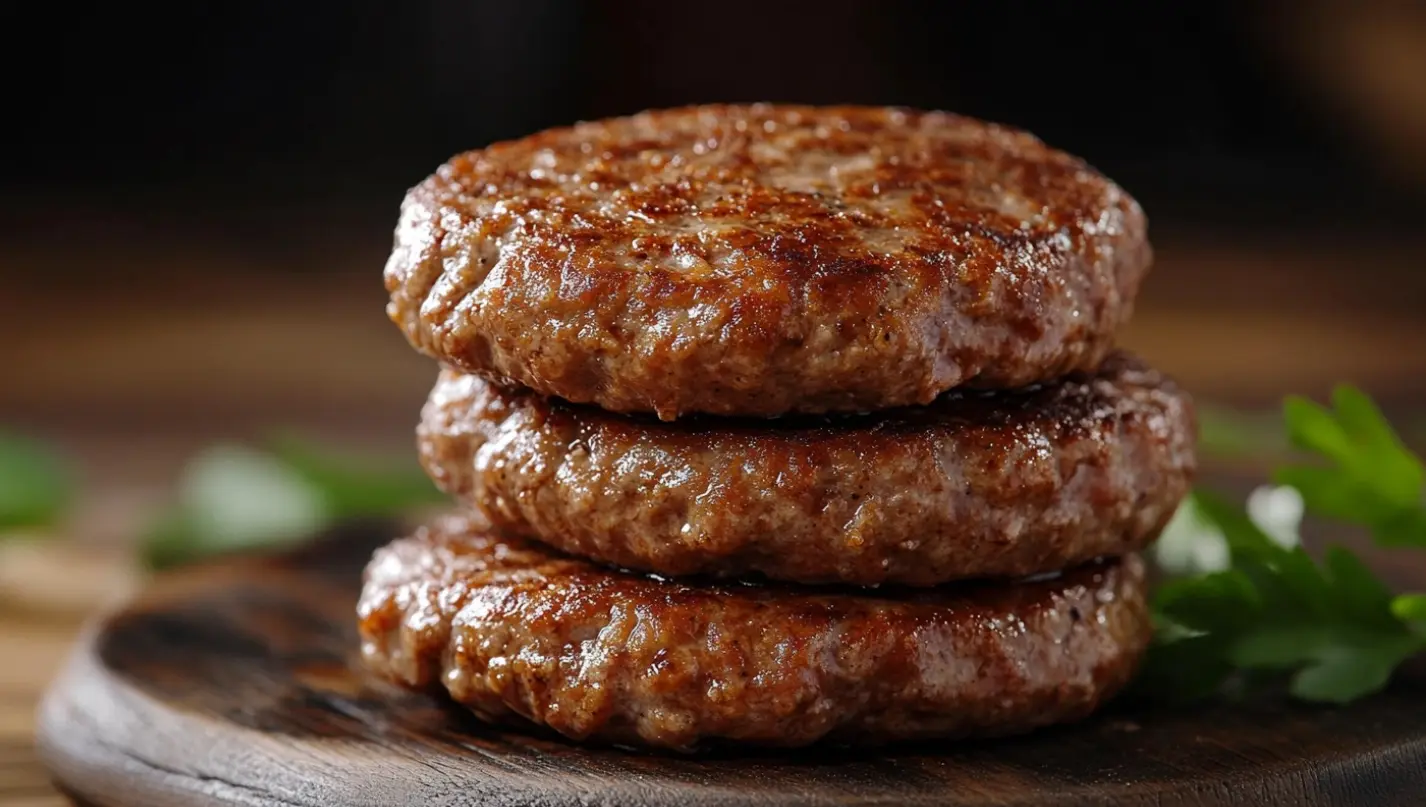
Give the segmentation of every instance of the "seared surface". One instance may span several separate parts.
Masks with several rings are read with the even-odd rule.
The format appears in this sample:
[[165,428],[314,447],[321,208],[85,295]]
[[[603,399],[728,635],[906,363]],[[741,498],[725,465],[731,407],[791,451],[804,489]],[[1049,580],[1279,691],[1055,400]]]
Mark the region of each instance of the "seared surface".
[[541,393],[622,412],[655,412],[665,420],[690,412],[768,416],[788,412],[859,411],[927,402],[954,386],[1015,387],[1095,366],[1110,351],[1115,328],[1126,320],[1151,257],[1143,212],[1131,196],[1078,159],[1048,147],[1027,133],[949,114],[853,107],[686,107],[556,129],[457,156],[407,194],[385,275],[392,318],[417,348],[465,371],[516,381]]
[[947,393],[933,404],[856,417],[795,417],[770,423],[694,418],[671,423],[615,415],[503,389],[468,375],[444,371],[432,393],[417,432],[423,464],[440,487],[483,511],[504,532],[534,537],[567,551],[623,566],[669,574],[763,575],[790,581],[929,585],[960,577],[1029,575],[1141,548],[1155,537],[1186,493],[1195,469],[1195,425],[1190,399],[1168,379],[1119,353],[1097,371],[1026,392]]
[[971,585],[905,594],[902,598],[777,586],[692,586],[607,570],[524,542],[493,538],[481,525],[450,517],[378,551],[367,571],[359,612],[364,659],[377,674],[410,687],[444,686],[455,700],[492,721],[521,716],[572,737],[684,749],[712,738],[766,745],[799,746],[825,738],[863,744],[913,738],[1008,734],[1083,717],[1121,688],[1131,676],[1151,634],[1142,564],[1136,556],[1072,570],[1060,578],[1012,585]]

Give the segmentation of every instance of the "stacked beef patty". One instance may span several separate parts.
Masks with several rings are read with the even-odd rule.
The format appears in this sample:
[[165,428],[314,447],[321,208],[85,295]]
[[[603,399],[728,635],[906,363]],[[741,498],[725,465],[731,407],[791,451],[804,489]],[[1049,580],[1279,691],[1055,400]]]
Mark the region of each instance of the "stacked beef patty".
[[380,550],[368,568],[359,613],[364,658],[376,673],[410,687],[439,687],[488,720],[527,719],[571,737],[684,749],[710,739],[793,747],[826,738],[854,742],[1013,733],[1086,716],[1128,682],[1150,638],[1143,565],[1135,553],[1155,538],[1188,490],[1195,469],[1192,403],[1171,381],[1113,346],[1151,261],[1144,214],[1131,196],[1087,165],[1023,132],[949,114],[883,108],[758,106],[687,107],[557,129],[457,156],[407,195],[385,273],[392,317],[415,347],[443,365],[417,431],[425,469],[464,509]]

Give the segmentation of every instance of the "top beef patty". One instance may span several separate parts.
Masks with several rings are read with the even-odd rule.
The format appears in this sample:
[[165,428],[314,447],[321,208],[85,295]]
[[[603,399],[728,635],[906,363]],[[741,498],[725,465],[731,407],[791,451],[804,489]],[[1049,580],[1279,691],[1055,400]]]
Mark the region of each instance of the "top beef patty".
[[418,349],[456,368],[613,411],[656,413],[665,420],[690,412],[767,416],[791,412],[855,411],[925,403],[951,387],[1011,388],[1094,367],[1108,353],[1151,260],[1143,211],[1127,193],[1079,159],[1048,147],[1028,133],[955,115],[885,108],[758,106],[685,107],[555,129],[457,156],[407,194],[385,273],[390,315]]

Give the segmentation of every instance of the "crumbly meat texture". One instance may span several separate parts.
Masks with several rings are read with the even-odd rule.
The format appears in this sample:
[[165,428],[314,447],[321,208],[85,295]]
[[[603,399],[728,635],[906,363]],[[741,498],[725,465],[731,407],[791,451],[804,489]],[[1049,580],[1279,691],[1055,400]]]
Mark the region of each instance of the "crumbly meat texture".
[[418,349],[454,367],[617,412],[652,412],[667,420],[690,412],[768,417],[789,412],[863,411],[928,402],[951,387],[1012,388],[1095,367],[1109,351],[1152,260],[1144,214],[1134,199],[1095,169],[1024,132],[952,114],[888,108],[752,105],[679,108],[555,129],[457,156],[410,192],[404,201],[385,275],[390,315]]
[[754,573],[785,581],[929,585],[960,578],[1029,575],[1140,549],[1156,537],[1190,487],[1195,470],[1196,429],[1191,400],[1168,379],[1128,355],[1116,354],[1098,370],[1028,391],[948,393],[931,405],[851,417],[810,416],[767,423],[704,418],[665,423],[548,401],[532,393],[502,389],[473,376],[446,370],[433,389],[417,431],[422,462],[438,486],[481,511],[504,532],[538,539],[568,552],[622,566],[672,575],[705,574],[740,577]]
[[365,661],[378,675],[412,688],[445,687],[454,700],[493,722],[523,717],[575,739],[688,749],[710,739],[789,748],[824,740],[867,745],[905,739],[1004,735],[1085,717],[1128,682],[1151,636],[1142,563],[1136,556],[1079,567],[1059,577],[1010,585],[966,585],[936,590],[912,590],[900,597],[777,586],[698,587],[609,570],[526,543],[494,537],[479,524],[452,517],[378,551],[367,571],[358,617]]

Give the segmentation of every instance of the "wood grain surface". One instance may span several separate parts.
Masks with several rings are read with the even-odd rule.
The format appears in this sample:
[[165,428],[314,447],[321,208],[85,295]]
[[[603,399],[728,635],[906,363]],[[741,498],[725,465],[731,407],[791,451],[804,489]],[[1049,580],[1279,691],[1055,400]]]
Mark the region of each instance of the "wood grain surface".
[[373,548],[396,532],[388,525],[353,526],[292,554],[193,568],[163,578],[130,606],[91,626],[40,710],[40,750],[62,785],[92,805],[119,807],[241,804],[328,807],[375,804],[470,805],[921,805],[1095,805],[1171,807],[1179,805],[1418,805],[1426,787],[1426,668],[1409,667],[1385,693],[1345,708],[1313,708],[1272,700],[1179,711],[1118,705],[1085,723],[994,742],[907,745],[874,751],[823,748],[794,753],[717,752],[691,757],[574,746],[557,738],[491,729],[434,695],[399,692],[366,677],[357,665],[353,612],[361,568]]
[[40,763],[33,742],[35,703],[41,689],[58,670],[73,641],[73,627],[69,620],[53,620],[15,614],[0,610],[0,804],[4,807],[58,807],[66,803],[53,788],[50,775]]

